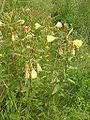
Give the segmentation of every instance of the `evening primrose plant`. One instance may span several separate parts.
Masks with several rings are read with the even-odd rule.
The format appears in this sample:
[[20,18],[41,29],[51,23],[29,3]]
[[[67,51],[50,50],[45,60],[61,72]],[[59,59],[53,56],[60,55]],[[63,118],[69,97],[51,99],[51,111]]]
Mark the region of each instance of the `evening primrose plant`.
[[[20,3],[18,4],[19,8],[15,7],[11,12],[3,13],[2,15],[2,19],[0,19],[0,60],[1,58],[0,65],[0,80],[1,86],[0,84],[1,89],[0,90],[1,94],[0,98],[1,102],[0,115],[0,120],[16,120],[14,119],[21,120],[65,120],[75,120],[89,120],[89,105],[90,103],[88,98],[90,97],[89,92],[89,71],[90,67],[89,62],[90,58],[88,57],[90,56],[87,52],[84,39],[80,35],[76,34],[76,28],[73,27],[73,25],[62,19],[57,21],[53,24],[53,19],[51,15],[51,6],[45,8],[44,4],[49,5],[52,3],[51,0],[44,0],[43,2],[39,0],[30,1],[30,2],[30,4],[25,3],[26,6],[21,7],[20,8],[21,4],[20,1],[16,1]],[[31,7],[35,4],[35,7]]]
[[[53,42],[57,43],[60,47],[56,50],[59,52],[55,54],[59,55],[58,54],[61,56],[61,54],[64,60],[65,58],[66,63],[64,64],[67,64],[63,67],[65,67],[64,70],[65,73],[64,72],[64,76],[66,80],[65,74],[67,74],[68,74],[66,70],[68,65],[68,60],[70,56],[68,53],[69,50],[71,53],[71,54],[75,55],[75,49],[76,51],[75,45],[78,49],[78,47],[81,47],[82,43],[82,41],[80,40],[69,41],[69,37],[72,32],[73,32],[73,28],[69,28],[71,29],[70,31],[68,26],[68,28],[64,27],[67,24],[65,23],[64,25],[64,26],[63,26],[61,22],[57,22],[56,26],[49,27],[50,31],[48,30],[49,31],[45,31],[43,30],[47,28],[47,26],[43,26],[41,29],[41,25],[38,22],[34,24],[33,28],[32,26],[32,29],[30,25],[26,26],[24,25],[26,21],[24,20],[19,20],[15,22],[16,29],[16,33],[14,30],[15,29],[14,26],[10,26],[10,30],[12,27],[11,35],[11,39],[12,43],[13,51],[12,55],[13,59],[16,59],[17,55],[22,56],[22,59],[28,58],[26,59],[29,60],[36,56],[38,56],[39,52],[37,52],[37,50],[36,45],[39,44],[38,40],[42,37],[42,33],[44,37],[45,35],[46,37],[42,39],[44,39],[44,43],[43,48],[40,49],[44,49],[43,51],[45,52],[45,45],[49,43],[49,44]],[[27,69],[29,69],[27,64],[25,64],[25,79],[29,79],[30,70]],[[33,79],[37,78],[37,73],[33,67],[31,67],[31,79]],[[42,69],[40,65],[38,63],[37,65],[37,71],[42,71]],[[64,35],[65,35],[66,41],[67,42],[63,43],[63,38],[62,40],[63,36],[62,35]],[[58,37],[59,32],[60,32],[64,33]],[[23,36],[23,38],[22,39],[16,36]],[[65,29],[68,29],[68,33],[66,33]],[[21,50],[18,49],[18,44],[21,48],[20,48]],[[60,39],[62,39],[60,43],[59,44]],[[27,62],[24,59],[25,63]],[[36,59],[40,59],[38,58],[36,57]],[[52,45],[49,46],[52,47]],[[49,54],[51,54],[50,51]],[[35,30],[34,28],[35,26]],[[21,30],[21,34],[20,32]],[[51,36],[50,34],[51,32]],[[39,37],[38,35],[39,33]],[[40,57],[42,57],[41,55]],[[57,57],[56,59],[58,59]],[[33,35],[35,36],[32,36]]]

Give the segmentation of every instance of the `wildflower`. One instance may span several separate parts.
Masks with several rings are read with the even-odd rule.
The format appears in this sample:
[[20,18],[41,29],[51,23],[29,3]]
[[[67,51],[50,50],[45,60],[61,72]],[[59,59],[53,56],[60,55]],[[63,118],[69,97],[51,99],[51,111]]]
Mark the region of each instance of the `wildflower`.
[[37,70],[38,72],[42,71],[42,69],[39,63],[37,63]]
[[32,68],[31,75],[31,79],[33,79],[37,78],[37,73],[34,68]]
[[27,61],[25,64],[25,79],[27,80],[29,77],[29,67]]
[[41,27],[42,26],[38,23],[35,23],[35,29],[37,29]]
[[77,39],[73,41],[73,45],[74,45],[78,48],[82,46],[83,42],[80,40]]
[[19,20],[15,23],[18,25],[24,24],[26,22],[23,20]]
[[55,26],[58,28],[62,28],[62,23],[61,22],[57,22],[57,24]]
[[63,54],[63,50],[60,46],[59,51],[59,55],[62,55]]
[[51,35],[47,35],[47,42],[52,42],[57,38]]
[[28,26],[24,26],[23,31],[24,32],[29,32],[30,31],[30,27]]

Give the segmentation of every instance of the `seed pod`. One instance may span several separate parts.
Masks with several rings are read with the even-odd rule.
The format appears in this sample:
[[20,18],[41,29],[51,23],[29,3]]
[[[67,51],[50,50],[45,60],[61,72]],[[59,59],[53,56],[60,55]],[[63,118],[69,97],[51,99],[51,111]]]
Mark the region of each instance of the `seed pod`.
[[62,55],[63,54],[63,50],[61,46],[58,51],[59,51],[59,55]]
[[25,21],[23,20],[19,20],[15,23],[18,25],[21,25],[25,23]]
[[27,33],[28,32],[30,31],[30,27],[28,26],[24,26],[22,30],[22,31]]
[[24,69],[25,73],[25,78],[26,80],[29,79],[29,66],[27,62],[25,64],[25,71]]
[[12,33],[12,39],[11,37],[13,49],[16,47],[16,41],[14,33]]

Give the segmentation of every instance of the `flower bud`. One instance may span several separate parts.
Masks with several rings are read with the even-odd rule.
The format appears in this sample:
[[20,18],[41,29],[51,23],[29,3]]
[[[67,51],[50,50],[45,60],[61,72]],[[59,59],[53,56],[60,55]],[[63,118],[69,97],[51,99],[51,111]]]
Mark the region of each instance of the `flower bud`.
[[25,21],[23,20],[19,20],[15,23],[18,25],[21,25],[25,23]]
[[37,73],[34,68],[32,68],[31,75],[31,79],[33,79],[37,78]]
[[25,64],[25,79],[27,80],[29,77],[29,67],[27,61]]
[[38,72],[42,71],[42,69],[39,63],[37,63],[37,70]]
[[24,26],[22,30],[22,31],[27,33],[28,32],[30,31],[30,27],[28,26]]
[[63,54],[63,50],[60,46],[59,51],[59,55],[62,55]]

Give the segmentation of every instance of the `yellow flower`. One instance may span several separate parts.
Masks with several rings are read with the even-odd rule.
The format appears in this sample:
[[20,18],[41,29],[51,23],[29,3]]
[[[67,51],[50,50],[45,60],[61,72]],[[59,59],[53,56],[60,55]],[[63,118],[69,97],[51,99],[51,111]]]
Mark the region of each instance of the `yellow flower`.
[[52,42],[57,38],[51,35],[47,35],[47,42]]
[[37,73],[34,68],[32,68],[31,75],[31,79],[33,79],[37,78]]
[[57,24],[55,26],[58,28],[62,28],[62,23],[61,22],[57,22]]
[[42,71],[42,69],[39,63],[37,63],[37,70],[38,72]]
[[35,29],[37,29],[41,27],[42,26],[38,23],[35,23]]
[[74,45],[78,48],[82,46],[83,42],[80,40],[77,39],[73,41],[73,45]]

